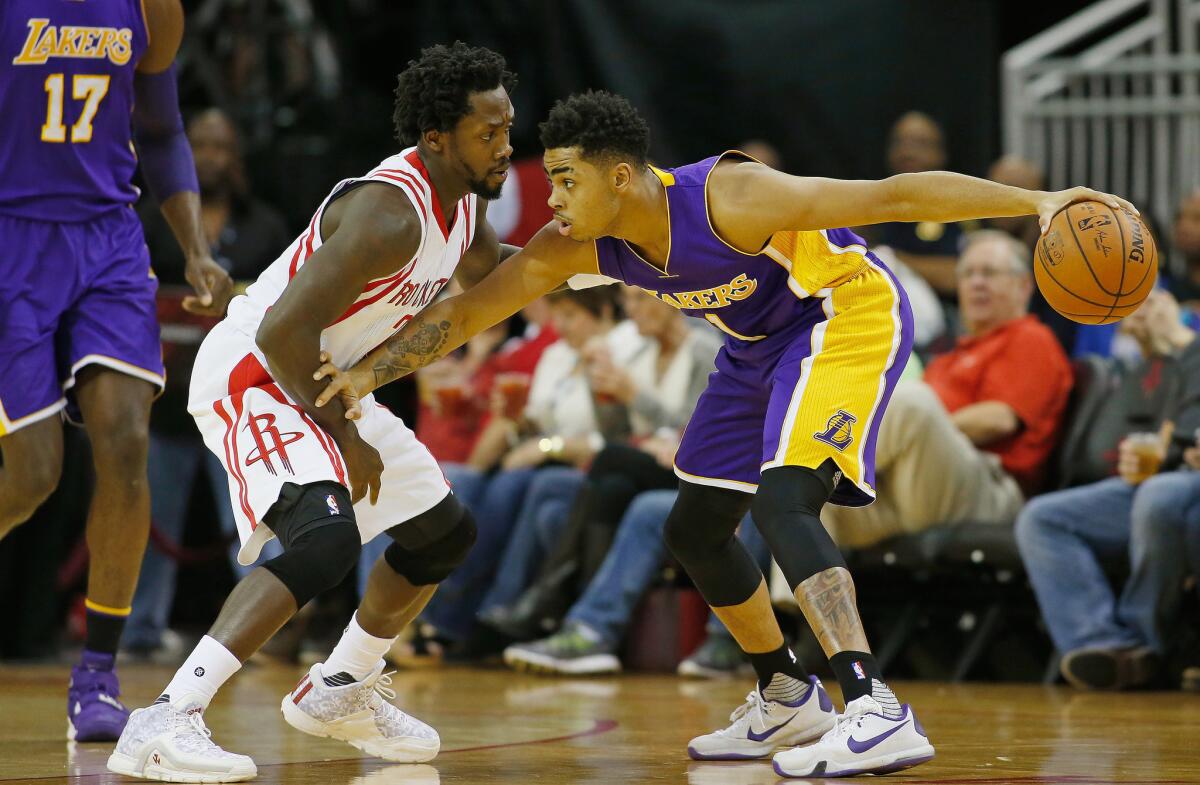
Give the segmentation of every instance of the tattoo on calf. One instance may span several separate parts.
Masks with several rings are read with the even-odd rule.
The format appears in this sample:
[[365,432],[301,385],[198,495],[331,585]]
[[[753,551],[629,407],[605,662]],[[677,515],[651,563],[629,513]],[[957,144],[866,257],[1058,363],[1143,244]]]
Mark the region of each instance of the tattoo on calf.
[[449,321],[444,320],[436,324],[427,323],[422,321],[410,323],[405,329],[386,342],[387,355],[385,359],[374,366],[373,370],[376,387],[408,374],[435,361],[442,356],[442,351],[448,340],[450,325]]
[[827,652],[851,649],[860,650],[866,643],[856,605],[856,596],[854,586],[848,571],[840,567],[834,567],[812,576],[797,587],[796,595],[805,616],[823,648]]

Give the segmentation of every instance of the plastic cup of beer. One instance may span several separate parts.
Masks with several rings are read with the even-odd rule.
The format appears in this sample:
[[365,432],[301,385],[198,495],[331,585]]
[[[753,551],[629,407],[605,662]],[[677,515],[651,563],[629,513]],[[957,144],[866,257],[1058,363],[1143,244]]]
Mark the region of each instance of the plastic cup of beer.
[[514,420],[521,419],[528,401],[531,379],[530,375],[525,373],[508,372],[496,375],[495,382],[496,387],[503,400],[503,407],[502,414],[505,418]]
[[442,416],[448,418],[458,418],[464,416],[469,406],[467,387],[461,384],[444,384],[435,388],[435,393]]
[[1157,473],[1163,459],[1164,448],[1161,435],[1157,433],[1142,432],[1130,434],[1126,439],[1133,453],[1138,458],[1138,465],[1135,475],[1129,478],[1133,484],[1139,484]]

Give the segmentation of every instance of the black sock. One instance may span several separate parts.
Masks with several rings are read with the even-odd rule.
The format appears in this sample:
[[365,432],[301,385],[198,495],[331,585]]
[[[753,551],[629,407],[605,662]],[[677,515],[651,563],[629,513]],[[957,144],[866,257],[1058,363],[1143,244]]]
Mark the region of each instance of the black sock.
[[870,695],[879,702],[884,711],[885,716],[899,716],[901,712],[900,704],[883,679],[880,667],[872,654],[858,651],[845,651],[835,654],[830,660],[830,665],[836,676],[842,691],[845,705],[862,696]]
[[94,652],[115,655],[128,615],[119,615],[102,612],[89,607],[86,611],[86,626],[85,649]]
[[747,653],[748,657],[757,674],[759,691],[764,691],[770,686],[775,674],[782,674],[803,682],[807,684],[808,674],[785,643],[774,651],[762,653]]

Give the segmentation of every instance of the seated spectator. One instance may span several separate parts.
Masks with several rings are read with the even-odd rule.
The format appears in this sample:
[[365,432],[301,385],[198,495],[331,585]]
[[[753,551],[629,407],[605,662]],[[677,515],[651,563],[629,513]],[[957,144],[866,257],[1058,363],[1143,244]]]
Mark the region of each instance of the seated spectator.
[[[593,342],[582,351],[599,427],[607,443],[592,464],[592,451],[586,457],[591,464],[586,485],[581,474],[567,475],[564,469],[544,471],[531,483],[495,580],[478,607],[479,618],[486,620],[507,617],[532,580],[540,574],[555,573],[557,582],[569,579],[575,588],[562,598],[564,606],[586,586],[607,549],[626,506],[639,491],[676,485],[672,468],[658,466],[650,456],[665,442],[672,450],[712,370],[720,339],[710,328],[691,329],[682,313],[639,289],[624,288],[621,301],[640,337],[631,342],[627,357],[620,363],[609,342]],[[572,528],[583,550],[594,555],[591,560],[577,561],[579,548],[558,542],[569,520],[580,522]],[[496,642],[482,646],[477,635],[469,653],[477,656],[497,651],[502,640],[486,633],[481,640]],[[552,550],[563,560],[570,560],[577,568],[566,574],[545,561]],[[575,502],[583,508],[569,510],[581,485],[588,491]],[[566,440],[551,447],[567,452]],[[555,583],[552,591],[557,593],[561,584]],[[605,460],[615,454],[625,457]]]
[[[1169,651],[1178,623],[1185,578],[1194,565],[1189,566],[1189,526],[1194,537],[1200,525],[1200,456],[1196,441],[1200,424],[1200,345],[1195,332],[1179,323],[1179,308],[1171,295],[1157,290],[1137,313],[1126,319],[1149,355],[1177,354],[1170,370],[1171,399],[1146,426],[1160,428],[1158,435],[1144,434],[1121,441],[1117,477],[1033,499],[1021,514],[1017,524],[1018,545],[1052,639],[1062,655],[1061,672],[1072,685],[1083,688],[1116,689],[1161,684],[1163,658]],[[1103,565],[1114,558],[1128,558],[1131,574],[1118,597],[1114,595]]]
[[[962,224],[929,222],[908,223],[897,222],[862,228],[872,245],[889,246],[902,262],[927,281],[943,300],[952,301],[956,292],[955,265],[964,231]],[[910,111],[896,121],[889,134],[887,153],[887,166],[890,175],[945,169],[948,162],[943,130],[935,120],[922,112]]]
[[1035,491],[1055,440],[1072,381],[1069,361],[1049,330],[1026,312],[1033,283],[1027,254],[1020,242],[993,229],[973,233],[958,264],[958,289],[965,334],[952,351],[931,360],[922,382],[900,382],[881,425],[876,448],[877,500],[863,509],[826,505],[821,517],[837,543],[849,547],[865,547],[897,534],[968,521],[1008,525],[1014,521],[1026,494]]
[[[1101,331],[1102,336],[1111,336],[1111,331],[1108,325],[1082,326],[1058,314],[1046,301],[1036,286],[1031,297],[1030,312],[1051,329],[1068,355],[1074,354],[1077,333],[1081,330],[1096,329]],[[1045,186],[1044,175],[1040,168],[1030,162],[1015,156],[1006,155],[993,163],[987,173],[988,179],[1003,184],[1033,190],[1042,190]],[[1037,216],[1015,216],[984,219],[983,225],[1006,233],[1020,241],[1025,246],[1031,259],[1040,233]]]
[[[1182,201],[1176,213],[1172,229],[1172,243],[1182,262],[1183,275],[1170,277],[1166,281],[1166,285],[1184,310],[1189,323],[1194,329],[1200,321],[1200,189],[1196,189]],[[1179,269],[1178,264],[1172,269]]]
[[[618,652],[637,605],[660,572],[668,554],[663,537],[663,525],[677,495],[677,490],[659,489],[638,494],[626,509],[617,530],[616,539],[595,576],[581,596],[570,608],[560,631],[542,640],[509,646],[504,653],[505,664],[520,670],[575,675],[610,673],[622,670]],[[695,660],[686,675],[710,675],[718,669],[727,669],[734,673],[747,662],[740,656],[732,656],[728,648],[718,651],[721,642],[728,641],[734,651],[741,651],[718,619],[711,613],[708,628],[712,647],[692,655]],[[764,569],[769,566],[769,552],[747,513],[738,530],[738,536]]]
[[[579,291],[567,290],[549,295],[551,321],[560,339],[543,351],[530,380],[526,378],[522,391],[514,389],[508,397],[493,385],[492,417],[474,449],[469,464],[445,463],[442,467],[457,496],[473,511],[478,527],[477,540],[468,557],[440,587],[423,618],[449,639],[459,639],[469,630],[480,601],[487,590],[531,484],[543,469],[559,475],[551,487],[565,492],[562,475],[582,477],[576,466],[585,466],[606,436],[600,431],[586,369],[580,353],[592,338],[607,343],[616,357],[624,359],[630,347],[632,326],[614,328],[615,287],[603,286]],[[519,406],[526,394],[527,405]]]
[[[141,657],[161,656],[167,659],[183,651],[166,632],[175,591],[176,561],[155,542],[176,546],[180,545],[193,487],[203,476],[213,495],[221,532],[231,535],[235,530],[227,478],[219,461],[205,446],[186,408],[191,368],[200,341],[210,325],[188,317],[189,328],[174,332],[188,340],[170,340],[164,328],[164,363],[167,369],[166,388],[151,410],[148,476],[154,532],[146,551],[123,641],[125,651]],[[202,222],[214,259],[237,281],[253,280],[286,248],[291,239],[278,212],[250,194],[244,173],[237,132],[228,117],[218,109],[209,109],[195,116],[187,127],[200,189]],[[139,209],[150,257],[160,284],[160,306],[171,298],[170,287],[184,287],[185,258],[158,207],[143,199]],[[235,570],[242,574],[250,570],[237,564],[235,545],[230,556]],[[261,558],[270,558],[279,552],[276,545]]]

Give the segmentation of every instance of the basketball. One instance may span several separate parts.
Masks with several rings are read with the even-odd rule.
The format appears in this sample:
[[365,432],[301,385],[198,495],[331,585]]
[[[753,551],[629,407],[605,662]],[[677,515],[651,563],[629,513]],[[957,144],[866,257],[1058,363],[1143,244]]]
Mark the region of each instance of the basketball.
[[1038,241],[1034,259],[1035,277],[1039,289],[1049,304],[1061,315],[1082,324],[1106,324],[1114,322],[1134,312],[1146,298],[1155,284],[1158,254],[1153,236],[1141,219],[1125,209],[1115,210],[1098,201],[1085,201],[1069,205],[1054,216],[1048,231]]

